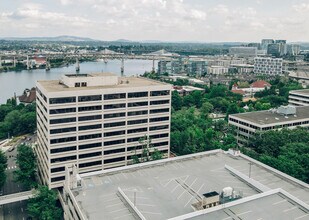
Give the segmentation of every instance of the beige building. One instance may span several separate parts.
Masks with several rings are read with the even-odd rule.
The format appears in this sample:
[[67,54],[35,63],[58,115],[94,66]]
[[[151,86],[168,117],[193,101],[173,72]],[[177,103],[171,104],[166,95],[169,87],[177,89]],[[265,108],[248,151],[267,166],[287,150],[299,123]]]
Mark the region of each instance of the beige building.
[[235,114],[229,115],[229,124],[235,127],[236,131],[238,144],[242,145],[248,142],[248,141],[255,133],[278,129],[287,128],[292,129],[298,127],[309,127],[309,106],[303,106],[297,107],[288,105],[290,106],[282,106],[277,109],[273,109],[264,111],[251,112]]
[[139,140],[145,136],[151,139],[153,147],[150,152],[155,148],[162,152],[164,157],[168,157],[170,146],[169,140],[170,126],[171,85],[139,77],[119,77],[115,75],[106,73],[97,74],[64,75],[61,80],[37,81],[37,111],[38,145],[35,150],[38,160],[39,175],[42,182],[52,188],[62,187],[65,176],[65,164],[76,164],[80,173],[83,173],[124,166],[132,163],[132,157],[136,155],[140,157],[143,150]]
[[302,90],[294,90],[289,92],[289,103],[290,105],[299,106],[309,106],[309,89],[306,89]]

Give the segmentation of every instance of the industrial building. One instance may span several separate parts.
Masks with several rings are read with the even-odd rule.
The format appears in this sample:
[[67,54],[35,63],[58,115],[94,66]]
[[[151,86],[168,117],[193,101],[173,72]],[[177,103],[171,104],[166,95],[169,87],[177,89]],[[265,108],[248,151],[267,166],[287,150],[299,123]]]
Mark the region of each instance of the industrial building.
[[309,89],[306,89],[302,90],[293,90],[289,92],[289,103],[290,105],[299,106],[309,106]]
[[303,106],[297,107],[289,105],[290,106],[282,106],[277,109],[273,109],[264,111],[251,112],[235,114],[229,115],[229,125],[235,126],[237,136],[237,140],[240,145],[247,143],[250,137],[252,137],[255,133],[260,132],[277,129],[287,128],[292,129],[298,127],[309,127],[309,106]]
[[255,74],[274,75],[281,75],[283,70],[282,71],[283,59],[281,58],[261,57],[257,57],[255,58],[254,59],[254,72]]
[[230,48],[229,49],[229,54],[237,57],[256,57],[257,55],[257,47],[232,47]]
[[132,157],[140,157],[143,150],[143,143],[140,143],[141,138],[151,139],[153,147],[149,151],[149,155],[155,148],[163,153],[163,157],[168,157],[170,146],[169,142],[171,97],[171,85],[139,77],[119,77],[113,74],[105,73],[98,73],[94,74],[80,74],[64,75],[61,80],[37,81],[37,115],[38,145],[35,149],[38,159],[39,176],[42,182],[52,188],[61,187],[65,178],[65,165],[73,163],[77,165],[80,173],[112,168],[132,164]]
[[199,153],[124,167],[78,175],[75,166],[67,167],[65,186],[61,199],[64,210],[65,220],[108,219],[122,219],[133,220],[138,219],[149,220],[211,219],[218,220],[229,219],[242,220],[261,219],[304,220],[309,218],[309,188],[307,184],[242,154],[238,151],[230,150],[226,152],[221,150],[212,151]]

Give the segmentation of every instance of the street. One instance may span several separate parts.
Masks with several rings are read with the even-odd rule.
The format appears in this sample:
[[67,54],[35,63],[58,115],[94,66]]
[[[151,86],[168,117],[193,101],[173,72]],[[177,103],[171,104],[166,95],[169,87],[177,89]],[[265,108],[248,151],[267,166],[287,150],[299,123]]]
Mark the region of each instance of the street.
[[[14,170],[16,170],[16,164],[17,146],[22,143],[26,144],[30,144],[34,143],[35,135],[31,135],[29,139],[21,140],[17,141],[10,149],[5,152],[5,154],[7,157],[7,179],[1,192],[4,195],[26,191],[27,189],[23,187],[18,183],[14,182],[13,175]],[[28,215],[26,210],[27,206],[27,201],[20,201],[22,202],[17,202],[5,205],[3,205],[0,209],[0,220],[26,220],[29,215]]]

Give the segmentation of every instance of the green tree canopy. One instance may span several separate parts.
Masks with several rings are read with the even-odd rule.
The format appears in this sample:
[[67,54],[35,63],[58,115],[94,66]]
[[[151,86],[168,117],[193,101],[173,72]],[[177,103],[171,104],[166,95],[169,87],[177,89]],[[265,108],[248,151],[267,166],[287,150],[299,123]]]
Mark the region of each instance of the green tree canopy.
[[0,150],[0,188],[2,188],[6,180],[6,172],[5,172],[7,165],[7,158],[2,150]]
[[57,195],[55,191],[51,190],[49,190],[47,186],[39,186],[35,193],[34,197],[28,200],[27,210],[32,217],[39,220],[49,220],[62,219],[62,212],[61,208],[57,207]]
[[35,155],[32,148],[30,146],[24,145],[19,145],[17,149],[17,153],[16,162],[18,168],[14,172],[15,180],[23,184],[27,187],[30,188],[37,186],[36,177],[37,164]]

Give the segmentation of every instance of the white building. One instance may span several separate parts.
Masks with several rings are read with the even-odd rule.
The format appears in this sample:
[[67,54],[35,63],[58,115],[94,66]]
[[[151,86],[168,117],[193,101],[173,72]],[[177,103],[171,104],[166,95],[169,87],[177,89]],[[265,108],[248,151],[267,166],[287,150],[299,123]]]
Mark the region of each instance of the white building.
[[306,90],[294,90],[289,92],[289,104],[296,106],[309,106],[309,89],[304,89]]
[[256,57],[254,60],[254,73],[256,74],[275,75],[281,75],[282,73],[282,69],[283,59],[281,58],[262,57],[261,57]]
[[249,138],[256,133],[270,130],[286,128],[292,129],[299,126],[304,127],[309,127],[309,106],[305,106],[297,107],[288,105],[290,106],[282,106],[277,109],[274,109],[263,111],[252,112],[235,114],[229,115],[229,125],[236,127],[237,139],[238,143],[241,145],[248,142]]
[[228,73],[228,68],[223,66],[211,66],[207,68],[207,74],[219,75],[223,75]]
[[256,57],[257,55],[257,47],[233,47],[229,48],[229,54],[234,56],[241,57]]
[[140,157],[143,150],[143,144],[139,143],[140,139],[146,136],[152,140],[153,148],[151,148],[150,153],[156,148],[163,153],[164,157],[168,157],[170,146],[169,139],[170,125],[171,85],[139,77],[121,77],[111,74],[92,74],[66,75],[60,80],[37,81],[37,111],[38,145],[35,150],[38,160],[39,176],[43,183],[51,188],[62,187],[65,176],[65,164],[76,164],[80,173],[112,168],[132,164],[132,157],[136,156]]

